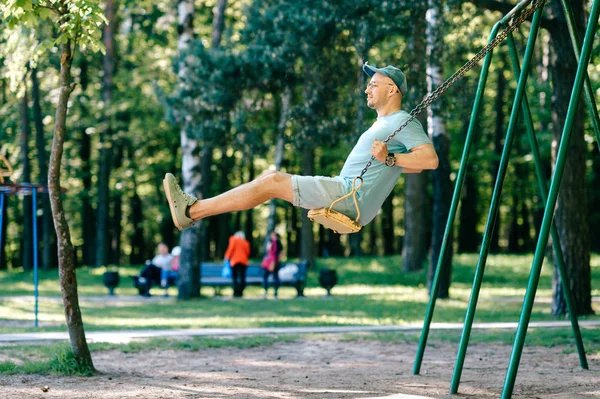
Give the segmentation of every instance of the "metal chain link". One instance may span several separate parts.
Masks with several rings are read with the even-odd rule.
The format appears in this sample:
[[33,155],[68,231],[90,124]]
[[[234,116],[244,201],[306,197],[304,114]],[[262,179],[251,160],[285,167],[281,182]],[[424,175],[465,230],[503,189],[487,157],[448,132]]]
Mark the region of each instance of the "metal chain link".
[[[506,39],[506,37],[510,34],[535,12],[539,8],[548,0],[533,0],[529,8],[522,11],[520,15],[510,23],[487,45],[483,48],[471,59],[442,84],[435,89],[430,95],[419,104],[409,113],[410,117],[396,130],[385,139],[383,143],[389,142],[392,138],[409,124],[420,113],[430,105],[437,99],[450,87],[461,78],[486,55],[493,49]],[[362,178],[372,164],[376,157],[372,156],[359,176],[362,181]]]

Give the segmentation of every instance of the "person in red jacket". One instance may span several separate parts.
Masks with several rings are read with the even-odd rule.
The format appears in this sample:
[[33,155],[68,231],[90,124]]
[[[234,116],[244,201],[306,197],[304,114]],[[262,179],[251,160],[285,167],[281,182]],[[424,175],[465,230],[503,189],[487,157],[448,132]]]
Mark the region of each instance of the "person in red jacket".
[[248,263],[248,259],[250,255],[250,243],[247,241],[243,232],[239,231],[230,237],[228,247],[225,254],[225,259],[229,260],[232,270],[232,274],[234,297],[242,297],[246,282],[246,270]]

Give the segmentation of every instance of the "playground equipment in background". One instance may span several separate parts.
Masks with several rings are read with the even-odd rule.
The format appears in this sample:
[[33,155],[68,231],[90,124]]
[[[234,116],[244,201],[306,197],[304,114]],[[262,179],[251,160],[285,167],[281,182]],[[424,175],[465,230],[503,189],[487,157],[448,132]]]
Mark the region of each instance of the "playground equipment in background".
[[[37,216],[37,193],[48,193],[48,187],[44,185],[25,183],[14,183],[8,182],[3,178],[10,178],[13,172],[12,166],[4,155],[0,155],[0,159],[4,164],[6,168],[2,168],[0,163],[0,245],[3,245],[3,228],[5,208],[5,197],[9,195],[20,195],[24,196],[28,195],[32,195],[32,207],[31,212],[32,216],[33,238],[33,260],[34,282],[34,326],[38,328],[38,303],[39,301],[38,286],[39,279],[38,274],[38,263]],[[3,252],[0,247],[0,262],[2,261],[1,257]]]

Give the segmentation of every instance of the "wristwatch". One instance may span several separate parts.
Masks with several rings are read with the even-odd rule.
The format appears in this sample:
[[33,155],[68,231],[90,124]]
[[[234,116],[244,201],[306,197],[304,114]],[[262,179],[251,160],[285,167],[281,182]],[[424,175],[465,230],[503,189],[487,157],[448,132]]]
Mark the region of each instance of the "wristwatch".
[[385,160],[385,165],[391,167],[395,166],[396,163],[395,154],[391,152],[388,152],[388,154]]

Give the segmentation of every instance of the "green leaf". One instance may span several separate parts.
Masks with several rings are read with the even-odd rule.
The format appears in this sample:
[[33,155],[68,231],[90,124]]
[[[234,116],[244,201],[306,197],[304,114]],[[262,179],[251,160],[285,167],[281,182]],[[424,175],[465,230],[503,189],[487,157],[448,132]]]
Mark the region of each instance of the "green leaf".
[[32,10],[32,2],[27,0],[17,0],[16,3],[16,7],[21,8],[26,11],[29,12],[33,11]]
[[37,11],[40,18],[41,19],[53,19],[51,18],[55,15],[54,14],[51,9],[45,8],[39,8]]

